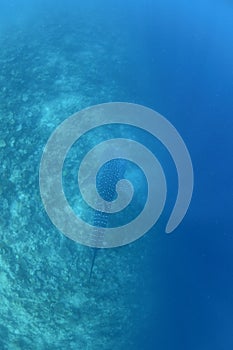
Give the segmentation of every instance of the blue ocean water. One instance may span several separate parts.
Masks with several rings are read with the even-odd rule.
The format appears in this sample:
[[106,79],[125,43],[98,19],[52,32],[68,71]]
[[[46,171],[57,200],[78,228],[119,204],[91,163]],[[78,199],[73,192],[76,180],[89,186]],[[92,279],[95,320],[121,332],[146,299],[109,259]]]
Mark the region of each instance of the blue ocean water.
[[[0,4],[0,154],[1,162],[0,272],[0,349],[107,349],[216,350],[233,348],[233,258],[233,236],[231,226],[232,197],[233,61],[233,5],[228,0],[176,1],[167,0],[125,1],[34,1],[2,0]],[[168,197],[165,209],[158,223],[142,238],[127,246],[99,251],[94,265],[91,283],[88,282],[92,256],[91,248],[82,246],[63,236],[51,223],[42,205],[39,190],[39,164],[45,144],[55,128],[71,114],[92,105],[112,101],[134,102],[154,109],[165,116],[180,132],[190,152],[193,164],[195,181],[192,202],[185,218],[172,235],[165,235],[164,229],[176,196],[177,176],[172,160],[164,147],[141,131],[126,127],[120,130],[110,128],[97,130],[95,135],[86,135],[78,149],[81,155],[103,139],[123,134],[142,143],[160,156],[168,181]],[[72,169],[72,155],[64,172],[64,185],[72,204],[84,218],[90,216],[85,206],[75,196],[76,172]],[[129,209],[126,216],[132,217],[141,207],[141,198],[148,192],[142,173],[130,164],[127,175],[134,181],[139,194],[134,197],[134,208]]]

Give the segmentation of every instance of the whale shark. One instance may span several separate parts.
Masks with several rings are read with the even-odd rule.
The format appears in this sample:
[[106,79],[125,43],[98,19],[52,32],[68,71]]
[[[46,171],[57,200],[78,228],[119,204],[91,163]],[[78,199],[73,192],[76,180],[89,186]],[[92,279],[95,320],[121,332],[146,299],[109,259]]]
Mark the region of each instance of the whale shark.
[[[116,189],[116,185],[119,180],[123,179],[125,174],[126,168],[126,160],[120,158],[118,159],[114,159],[104,164],[97,175],[96,186],[100,196],[106,201],[109,202],[109,206],[111,206],[111,202],[117,197]],[[93,224],[96,236],[99,235],[96,239],[100,240],[103,235],[104,228],[108,227],[109,221],[109,215],[112,215],[104,211],[95,211],[93,219]],[[98,250],[102,248],[93,248],[93,253],[90,270],[89,277],[89,282],[90,282],[92,275]]]

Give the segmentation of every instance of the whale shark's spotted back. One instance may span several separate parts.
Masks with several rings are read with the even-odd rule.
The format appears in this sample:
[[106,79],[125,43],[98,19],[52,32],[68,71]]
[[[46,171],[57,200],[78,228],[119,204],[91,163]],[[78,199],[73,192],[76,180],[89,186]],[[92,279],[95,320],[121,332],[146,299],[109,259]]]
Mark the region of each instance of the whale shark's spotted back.
[[[97,189],[100,195],[104,200],[109,202],[113,201],[116,197],[116,185],[118,181],[124,178],[125,170],[126,165],[124,160],[120,159],[114,159],[109,162],[103,166],[99,173],[97,177]],[[101,227],[106,227],[107,223],[106,221],[108,217],[109,213],[104,213],[104,209],[103,212],[96,212],[94,218],[94,226]],[[111,203],[108,204],[111,205]]]

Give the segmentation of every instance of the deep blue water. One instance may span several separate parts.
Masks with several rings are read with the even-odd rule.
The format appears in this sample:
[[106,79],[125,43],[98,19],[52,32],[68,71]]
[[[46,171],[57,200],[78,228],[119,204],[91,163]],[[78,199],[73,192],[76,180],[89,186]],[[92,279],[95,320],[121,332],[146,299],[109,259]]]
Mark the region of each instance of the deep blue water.
[[[1,127],[0,132],[1,182],[0,255],[1,259],[0,290],[0,349],[32,349],[35,341],[38,349],[94,349],[229,350],[233,348],[233,243],[232,222],[233,168],[232,164],[233,96],[233,5],[230,1],[209,0],[195,1],[108,1],[34,1],[33,5],[28,0],[7,2],[3,0],[0,5],[0,111]],[[177,181],[174,165],[168,155],[158,142],[153,143],[145,134],[125,129],[126,135],[140,141],[159,154],[168,177],[168,201],[159,222],[144,237],[128,246],[99,252],[93,272],[93,282],[91,286],[86,283],[92,255],[91,248],[81,246],[62,236],[53,226],[43,208],[39,194],[38,177],[39,164],[44,145],[54,128],[71,114],[91,105],[112,101],[126,101],[145,105],[164,115],[180,132],[190,152],[194,169],[194,190],[191,205],[183,221],[171,235],[165,235],[164,230],[175,197]],[[89,141],[93,144],[107,136],[109,131],[104,131]],[[69,183],[75,186],[76,177],[70,173]],[[139,189],[147,191],[144,184]]]

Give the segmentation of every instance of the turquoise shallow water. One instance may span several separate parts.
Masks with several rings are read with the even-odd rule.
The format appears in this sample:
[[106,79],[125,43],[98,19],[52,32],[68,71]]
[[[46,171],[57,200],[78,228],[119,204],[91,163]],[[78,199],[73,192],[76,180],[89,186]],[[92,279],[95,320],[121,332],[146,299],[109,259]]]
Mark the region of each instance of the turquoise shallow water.
[[[232,6],[228,2],[208,1],[185,2],[157,1],[116,3],[100,1],[79,2],[71,1],[34,1],[33,6],[27,1],[1,1],[0,9],[0,210],[0,350],[58,349],[121,350],[127,349],[198,350],[232,349],[233,264],[232,257],[233,242],[231,224],[232,194],[232,125],[233,97]],[[171,158],[162,144],[135,128],[101,128],[83,138],[78,146],[71,150],[64,168],[64,189],[77,213],[92,221],[94,213],[84,205],[76,188],[76,166],[85,152],[105,138],[125,135],[141,142],[160,158],[167,177],[169,195],[162,217],[146,236],[131,244],[123,247],[98,251],[90,283],[89,276],[93,252],[91,248],[82,246],[65,237],[51,223],[43,207],[39,191],[39,164],[45,144],[57,125],[75,112],[92,105],[112,101],[127,101],[146,105],[162,113],[174,124],[182,135],[191,153],[195,176],[195,188],[192,202],[186,217],[173,235],[164,235],[164,228],[175,200],[177,184],[176,170]],[[137,191],[132,204],[123,215],[112,217],[111,225],[119,224],[136,215],[143,207],[147,193],[145,178],[137,167],[128,163],[125,176],[134,181]]]
[[[96,31],[96,24],[92,24],[82,15],[63,17],[59,11],[54,13],[39,12],[39,17],[35,12],[19,22],[3,28],[1,35],[1,107],[1,197],[1,232],[0,245],[1,272],[0,277],[1,299],[1,308],[0,345],[1,349],[110,349],[124,348],[133,342],[139,310],[137,268],[140,264],[141,257],[136,261],[132,260],[132,252],[138,250],[137,245],[116,250],[99,252],[92,276],[91,285],[88,281],[92,255],[92,249],[79,245],[60,234],[50,222],[42,205],[39,192],[38,177],[39,164],[44,146],[50,134],[57,125],[71,114],[89,105],[105,101],[118,100],[123,96],[116,73],[123,67],[124,54],[118,51],[117,33],[106,33],[101,27]],[[114,49],[110,58],[108,51],[111,45]]]

